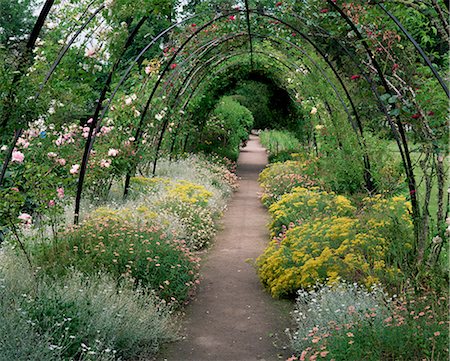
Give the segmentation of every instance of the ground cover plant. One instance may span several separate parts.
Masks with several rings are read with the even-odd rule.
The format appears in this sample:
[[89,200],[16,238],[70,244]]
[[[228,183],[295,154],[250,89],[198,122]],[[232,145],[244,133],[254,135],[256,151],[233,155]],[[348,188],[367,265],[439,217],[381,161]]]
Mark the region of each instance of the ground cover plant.
[[297,329],[291,336],[293,347],[299,357],[293,356],[289,360],[362,360],[418,360],[422,359],[439,360],[447,359],[449,354],[448,343],[448,299],[431,294],[420,296],[413,294],[389,297],[377,286],[369,290],[355,284],[341,283],[336,287],[325,286],[309,291],[299,291],[294,313]]
[[36,263],[46,273],[51,275],[64,276],[73,269],[87,274],[94,275],[99,272],[109,273],[116,280],[123,278],[125,282],[132,282],[145,289],[155,290],[158,296],[170,303],[182,303],[188,300],[198,278],[199,261],[196,256],[190,253],[184,241],[175,239],[156,225],[146,225],[136,226],[124,219],[116,219],[108,217],[97,217],[61,235],[61,241],[41,247],[36,256]]
[[6,361],[12,359],[23,360],[27,359],[64,360],[74,359],[85,360],[115,360],[126,358],[152,356],[162,343],[173,340],[176,334],[176,326],[170,313],[170,309],[153,294],[141,288],[133,290],[129,285],[120,286],[109,276],[102,274],[92,277],[86,277],[77,271],[56,280],[51,278],[43,278],[37,287],[34,273],[21,258],[13,257],[6,258],[3,254],[1,271],[1,297],[2,319],[1,328],[3,337],[0,343],[1,359]]
[[401,197],[386,200],[380,197],[376,199],[367,199],[365,209],[357,214],[357,210],[347,198],[311,189],[295,188],[293,193],[284,195],[281,200],[269,207],[274,219],[270,226],[274,238],[264,253],[258,260],[259,274],[262,281],[275,297],[295,295],[298,288],[309,288],[318,283],[333,283],[340,279],[350,282],[356,282],[370,286],[381,282],[387,285],[396,285],[401,283],[401,269],[406,265],[412,245],[411,227],[406,200]]

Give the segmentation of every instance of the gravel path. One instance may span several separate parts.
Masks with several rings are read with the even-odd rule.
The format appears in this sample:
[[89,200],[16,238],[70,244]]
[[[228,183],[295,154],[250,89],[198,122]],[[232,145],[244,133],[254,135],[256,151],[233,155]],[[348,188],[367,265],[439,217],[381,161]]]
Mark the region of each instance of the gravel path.
[[238,163],[238,175],[241,179],[239,189],[234,195],[222,220],[222,230],[218,233],[214,246],[209,251],[202,267],[202,282],[196,299],[187,307],[183,339],[169,346],[160,356],[159,360],[176,361],[259,361],[285,360],[290,355],[283,348],[288,342],[284,334],[284,328],[289,327],[291,303],[274,300],[264,290],[259,281],[252,261],[262,253],[268,240],[267,225],[269,219],[266,211],[261,204],[258,197],[260,190],[257,180],[259,173],[267,163],[267,157],[256,136],[251,136],[247,146],[241,152]]

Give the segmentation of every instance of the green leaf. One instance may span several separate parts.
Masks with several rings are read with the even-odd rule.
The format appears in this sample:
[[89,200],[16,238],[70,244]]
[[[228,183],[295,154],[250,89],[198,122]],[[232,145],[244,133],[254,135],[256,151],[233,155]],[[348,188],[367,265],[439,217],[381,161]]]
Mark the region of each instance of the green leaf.
[[394,109],[389,112],[391,116],[398,116],[400,113],[400,109],[398,108],[396,108]]
[[388,103],[392,104],[396,103],[396,102],[398,98],[398,97],[399,96],[395,95],[393,96],[388,99]]

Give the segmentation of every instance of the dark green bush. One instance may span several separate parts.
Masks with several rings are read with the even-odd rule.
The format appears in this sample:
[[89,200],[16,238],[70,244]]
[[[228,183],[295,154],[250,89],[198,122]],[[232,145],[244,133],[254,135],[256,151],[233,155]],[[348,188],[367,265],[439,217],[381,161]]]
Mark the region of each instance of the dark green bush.
[[223,97],[218,104],[206,124],[203,132],[201,136],[201,142],[200,149],[208,153],[215,153],[233,160],[237,159],[239,152],[239,147],[242,141],[248,140],[248,135],[253,126],[253,118],[252,114],[248,109],[241,105],[230,97]]

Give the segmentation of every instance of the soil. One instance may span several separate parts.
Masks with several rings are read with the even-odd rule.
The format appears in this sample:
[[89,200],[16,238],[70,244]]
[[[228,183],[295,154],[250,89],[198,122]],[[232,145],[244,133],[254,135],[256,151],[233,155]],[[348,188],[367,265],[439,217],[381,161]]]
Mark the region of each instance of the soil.
[[174,361],[261,361],[284,360],[291,355],[288,350],[288,340],[284,332],[285,328],[290,326],[290,314],[292,303],[285,301],[275,300],[265,291],[258,278],[254,264],[255,259],[264,251],[269,239],[267,225],[269,218],[267,212],[261,204],[259,197],[261,190],[257,181],[259,174],[267,163],[267,154],[260,144],[257,136],[252,135],[246,147],[242,149],[238,162],[237,174],[240,178],[240,187],[234,195],[222,220],[222,228],[217,235],[214,246],[208,251],[201,270],[202,280],[197,296],[187,308],[182,332],[183,336],[181,340],[169,345],[159,356],[157,360]]

